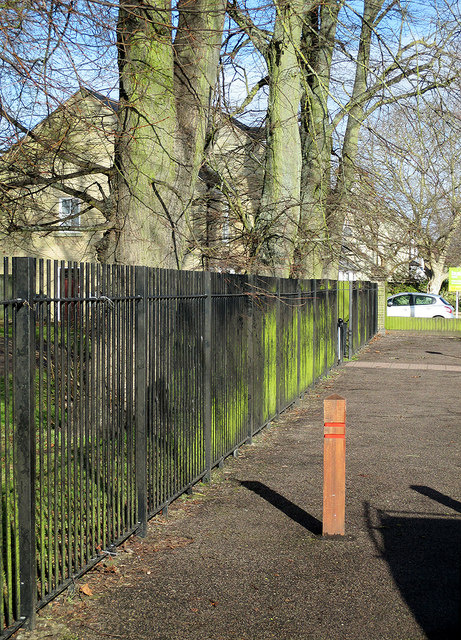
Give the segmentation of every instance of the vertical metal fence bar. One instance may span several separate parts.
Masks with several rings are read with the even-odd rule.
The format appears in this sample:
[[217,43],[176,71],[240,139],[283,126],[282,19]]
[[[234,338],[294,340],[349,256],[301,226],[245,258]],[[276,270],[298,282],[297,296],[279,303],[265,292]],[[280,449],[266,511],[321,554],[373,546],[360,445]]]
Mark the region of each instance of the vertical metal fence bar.
[[115,480],[113,484],[112,539],[114,541],[118,539],[121,533],[120,512],[120,497],[125,478],[124,477],[124,470],[121,464],[121,453],[120,446],[122,438],[121,419],[121,410],[122,402],[120,378],[121,370],[121,353],[124,347],[123,340],[120,331],[120,313],[123,302],[120,293],[120,283],[123,270],[123,266],[119,265],[113,265],[113,295],[116,299],[113,303],[113,330],[115,334],[113,360],[112,359],[114,397],[112,402],[113,410],[113,414],[111,418],[114,437],[112,456],[112,473]]
[[281,278],[277,278],[276,281],[276,355],[275,360],[276,366],[276,370],[275,374],[276,378],[276,415],[280,415],[281,403],[281,368],[282,356],[281,341],[282,343],[281,334]]
[[204,276],[205,286],[205,303],[204,324],[202,328],[203,332],[204,368],[204,373],[203,377],[204,385],[204,427],[205,461],[205,480],[210,481],[211,477],[211,463],[212,465],[211,454],[212,407],[211,398],[211,342],[212,320],[212,301],[211,278],[211,272],[205,272]]
[[147,267],[136,267],[135,274],[135,293],[139,298],[136,305],[135,332],[135,405],[136,427],[136,476],[137,498],[137,517],[139,524],[138,535],[145,537],[147,533],[147,477],[146,473],[147,429],[146,398],[147,380],[147,360],[146,355],[148,351],[147,317],[148,295],[147,276]]
[[296,281],[296,292],[295,301],[296,307],[295,311],[296,315],[296,325],[297,329],[296,346],[297,344],[296,360],[297,374],[296,372],[297,382],[297,397],[299,398],[301,395],[301,320],[302,316],[301,312],[302,306],[301,286],[298,278]]
[[378,315],[379,293],[379,287],[378,283],[374,283],[374,316],[373,335],[377,332],[379,328],[378,325],[379,320],[378,319]]
[[313,358],[312,356],[313,370],[312,377],[313,385],[315,385],[317,377],[317,370],[316,366],[318,349],[319,349],[318,340],[317,330],[318,324],[318,309],[317,286],[317,279],[311,280],[312,287],[313,305],[313,309],[312,313],[313,317],[313,338],[312,342]]
[[[11,303],[4,303],[2,307],[3,343],[4,361],[1,373],[4,382],[3,395],[3,404],[0,419],[0,453],[2,460],[0,467],[0,490],[3,495],[4,502],[0,511],[0,540],[2,552],[0,556],[0,607],[1,623],[8,627],[20,618],[18,589],[19,577],[17,538],[17,489],[15,481],[13,439],[14,428],[13,423],[11,395],[12,391],[12,368],[15,364],[15,357],[13,345],[14,337],[11,333],[11,320],[15,310]],[[3,258],[3,273],[1,279],[3,298],[10,301],[14,295],[10,289],[10,266],[8,258]]]
[[328,365],[328,354],[330,346],[330,332],[331,328],[330,319],[330,300],[329,283],[329,279],[325,279],[323,282],[323,286],[325,290],[324,307],[324,351],[324,366],[323,375],[327,374],[329,366]]
[[351,359],[353,355],[354,351],[353,338],[353,329],[355,320],[353,312],[353,281],[349,279],[349,313],[348,336],[348,358]]
[[36,578],[35,486],[35,456],[36,452],[35,415],[35,396],[34,392],[35,374],[35,320],[34,303],[36,280],[36,264],[34,258],[13,258],[13,297],[24,301],[16,310],[14,331],[16,342],[16,353],[14,377],[14,412],[16,424],[15,443],[16,467],[17,504],[19,528],[18,532],[20,555],[20,607],[21,617],[27,619],[26,625],[30,630],[35,627],[37,597]]

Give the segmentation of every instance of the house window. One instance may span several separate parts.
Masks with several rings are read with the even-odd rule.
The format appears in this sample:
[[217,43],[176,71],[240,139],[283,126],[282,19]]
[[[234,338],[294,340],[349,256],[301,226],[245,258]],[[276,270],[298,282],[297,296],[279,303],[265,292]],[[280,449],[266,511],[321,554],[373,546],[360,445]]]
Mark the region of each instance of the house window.
[[64,230],[67,228],[80,226],[80,200],[76,198],[61,198],[59,204],[59,216],[61,220],[60,226]]
[[229,212],[226,208],[223,214],[222,233],[222,240],[223,244],[229,244],[230,238]]

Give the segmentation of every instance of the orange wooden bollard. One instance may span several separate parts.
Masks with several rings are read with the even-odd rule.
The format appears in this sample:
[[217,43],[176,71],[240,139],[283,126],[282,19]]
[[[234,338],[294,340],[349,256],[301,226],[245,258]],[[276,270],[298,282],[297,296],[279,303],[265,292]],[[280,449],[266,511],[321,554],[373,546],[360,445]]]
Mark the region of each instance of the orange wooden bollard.
[[346,411],[346,400],[337,394],[333,394],[324,400],[324,480],[323,503],[323,523],[322,532],[324,536],[345,534],[345,433]]

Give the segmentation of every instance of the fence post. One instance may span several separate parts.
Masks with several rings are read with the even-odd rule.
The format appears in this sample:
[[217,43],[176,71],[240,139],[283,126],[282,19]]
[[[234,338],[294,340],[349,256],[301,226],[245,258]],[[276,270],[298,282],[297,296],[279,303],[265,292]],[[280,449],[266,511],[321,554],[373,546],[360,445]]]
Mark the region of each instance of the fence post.
[[348,358],[351,359],[353,355],[353,320],[354,322],[353,313],[353,282],[350,278],[349,283],[349,316],[348,333],[349,341]]
[[19,304],[14,315],[15,360],[13,386],[14,390],[14,413],[16,426],[15,439],[15,461],[18,514],[18,529],[20,564],[20,617],[26,620],[26,627],[31,630],[35,627],[37,599],[36,570],[35,497],[36,455],[35,412],[35,319],[34,302],[36,282],[36,263],[34,258],[12,258],[13,298],[23,300]]
[[205,473],[204,480],[209,482],[211,479],[212,453],[211,449],[212,415],[211,380],[211,347],[212,325],[212,293],[211,272],[207,270],[204,274],[205,292],[205,310],[203,343],[204,355],[204,423],[205,461]]
[[281,363],[282,359],[281,340],[281,278],[277,276],[276,295],[276,415],[279,416],[281,407]]
[[324,279],[325,294],[324,317],[325,335],[324,342],[325,346],[324,359],[324,375],[327,375],[329,369],[328,364],[328,352],[330,344],[331,326],[328,321],[329,320],[330,310],[329,279]]
[[148,271],[146,267],[135,267],[135,294],[139,297],[136,303],[135,315],[135,413],[136,447],[135,454],[138,520],[139,526],[136,534],[141,537],[145,537],[147,533],[147,466],[146,462],[147,450],[147,358],[149,339],[147,331],[148,289]]
[[378,298],[379,294],[379,285],[377,282],[373,283],[373,292],[374,316],[373,335],[375,335],[378,331],[379,327],[378,326],[378,314],[379,306],[378,308],[379,300]]
[[339,321],[340,317],[339,310],[339,283],[337,279],[335,282],[335,305],[334,326],[333,330],[335,335],[334,339],[335,349],[335,363],[339,363],[341,358],[340,353],[342,337],[341,334]]
[[313,387],[316,383],[316,362],[318,345],[317,342],[317,332],[316,328],[318,319],[318,311],[317,288],[317,279],[311,280],[312,285],[311,292],[313,296],[313,306],[312,315],[313,319],[312,326],[313,335],[312,346],[312,354],[313,370],[312,375]]
[[377,308],[377,320],[375,326],[376,331],[382,334],[385,333],[385,323],[387,307],[386,304],[386,281],[379,281],[377,285],[377,291],[375,294],[377,300],[376,304]]
[[297,324],[297,397],[300,398],[301,394],[301,316],[302,318],[301,309],[302,300],[300,280],[298,278],[296,281],[296,302]]

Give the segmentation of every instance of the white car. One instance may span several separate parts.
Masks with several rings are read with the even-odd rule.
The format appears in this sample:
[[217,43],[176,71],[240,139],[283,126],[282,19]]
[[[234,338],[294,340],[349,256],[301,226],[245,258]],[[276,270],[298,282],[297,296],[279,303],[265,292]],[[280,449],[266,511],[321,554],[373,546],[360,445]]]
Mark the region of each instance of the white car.
[[389,297],[387,301],[387,315],[391,317],[439,318],[445,318],[449,319],[454,317],[454,308],[441,295],[409,292],[405,292]]

